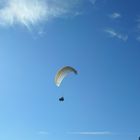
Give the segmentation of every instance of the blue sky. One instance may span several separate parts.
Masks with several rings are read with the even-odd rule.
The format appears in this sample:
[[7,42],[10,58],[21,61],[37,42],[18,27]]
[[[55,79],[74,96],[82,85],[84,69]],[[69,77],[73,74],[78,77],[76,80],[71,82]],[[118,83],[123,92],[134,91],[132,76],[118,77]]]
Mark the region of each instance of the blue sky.
[[[125,140],[136,140],[140,134],[140,106],[139,102],[140,96],[140,54],[140,17],[139,0],[128,1],[120,0],[44,0],[1,0],[0,5],[0,82],[0,140],[7,140],[64,140]],[[54,78],[58,69],[66,65],[70,65],[77,69],[79,74],[75,76],[72,74],[65,78],[59,89],[54,83]],[[62,104],[58,100],[60,96],[65,96],[65,100]]]

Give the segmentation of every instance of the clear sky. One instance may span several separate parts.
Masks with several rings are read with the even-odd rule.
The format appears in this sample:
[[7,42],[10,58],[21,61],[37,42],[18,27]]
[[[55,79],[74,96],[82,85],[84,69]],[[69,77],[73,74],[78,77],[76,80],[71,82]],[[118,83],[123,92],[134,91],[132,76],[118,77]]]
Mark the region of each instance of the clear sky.
[[[140,41],[140,0],[46,0],[1,0],[0,3],[0,139],[3,140],[137,140],[140,133]],[[66,65],[72,66],[78,71],[79,75],[72,74],[65,78],[59,89],[54,83],[54,78],[57,70]],[[62,95],[66,100],[62,103],[58,100]]]

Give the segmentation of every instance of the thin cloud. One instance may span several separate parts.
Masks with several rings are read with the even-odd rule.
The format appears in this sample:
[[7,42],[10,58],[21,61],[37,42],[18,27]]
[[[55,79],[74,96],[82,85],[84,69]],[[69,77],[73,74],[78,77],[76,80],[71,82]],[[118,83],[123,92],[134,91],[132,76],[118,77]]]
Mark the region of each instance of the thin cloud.
[[31,27],[43,22],[43,21],[46,22],[51,19],[54,18],[62,16],[62,15],[73,11],[72,9],[81,1],[79,0],[3,0],[0,6],[0,25],[5,26],[13,26],[18,24],[23,25],[29,29],[31,28]]
[[121,14],[116,12],[113,13],[108,16],[112,19],[116,19],[121,18]]
[[136,38],[137,41],[140,41],[140,34],[139,36],[140,32],[140,17],[138,17],[136,21],[137,22],[136,31],[138,34],[138,36]]
[[82,135],[111,135],[114,134],[108,131],[95,131],[91,132],[85,131],[87,132],[68,132],[68,134]]
[[8,0],[0,10],[0,24],[4,26],[11,26],[17,24],[21,24],[27,27],[28,28],[32,25],[36,24],[44,19],[46,16],[46,14],[48,19],[47,10],[48,8],[46,7],[44,2],[42,1],[40,2],[36,0],[37,1],[32,0],[28,1],[29,0]]
[[128,35],[124,35],[120,33],[115,31],[116,30],[110,29],[105,29],[107,30],[103,30],[110,35],[110,37],[118,38],[119,39],[125,41],[127,41],[128,37]]
[[41,135],[48,135],[50,133],[46,131],[39,131],[38,134]]
[[140,42],[140,37],[139,35],[136,39],[136,40]]
[[91,3],[92,4],[94,5],[96,2],[96,0],[89,0]]

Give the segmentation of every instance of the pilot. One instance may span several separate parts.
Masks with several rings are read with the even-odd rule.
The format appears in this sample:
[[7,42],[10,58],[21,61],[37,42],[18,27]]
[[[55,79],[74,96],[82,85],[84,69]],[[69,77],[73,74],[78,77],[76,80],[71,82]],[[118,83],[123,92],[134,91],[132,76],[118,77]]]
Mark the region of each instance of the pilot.
[[64,101],[64,97],[60,97],[59,100],[60,101]]

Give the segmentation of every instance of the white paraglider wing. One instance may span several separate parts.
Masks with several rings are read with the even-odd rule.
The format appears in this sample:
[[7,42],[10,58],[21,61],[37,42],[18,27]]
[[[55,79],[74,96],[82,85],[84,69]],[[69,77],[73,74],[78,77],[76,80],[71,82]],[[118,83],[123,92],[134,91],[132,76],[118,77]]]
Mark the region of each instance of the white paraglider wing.
[[68,74],[73,72],[73,73],[77,74],[77,72],[74,68],[69,66],[64,66],[66,67],[61,68],[57,73],[55,77],[55,82],[56,86],[58,86],[59,87],[64,78],[68,75]]

